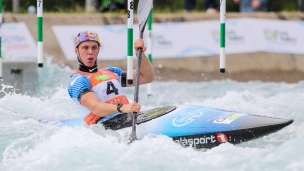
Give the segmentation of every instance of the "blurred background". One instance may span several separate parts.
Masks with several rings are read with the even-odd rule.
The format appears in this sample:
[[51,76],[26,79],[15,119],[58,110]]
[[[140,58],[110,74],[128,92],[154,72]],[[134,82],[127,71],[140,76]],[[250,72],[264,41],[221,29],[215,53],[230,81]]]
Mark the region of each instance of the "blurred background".
[[[304,53],[302,46],[304,39],[302,32],[304,16],[303,10],[304,0],[227,0],[226,9],[227,13],[226,18],[227,22],[226,29],[226,44],[227,66],[225,75],[219,72],[219,41],[220,37],[219,28],[220,11],[219,0],[155,0],[153,6],[152,48],[153,64],[157,74],[156,81],[168,81],[172,80],[196,82],[229,79],[244,82],[255,80],[270,82],[282,82],[295,83],[304,79]],[[78,68],[78,63],[73,52],[73,39],[80,30],[94,29],[102,35],[102,46],[98,63],[99,67],[116,66],[126,70],[126,60],[127,46],[126,42],[127,12],[127,0],[87,0],[83,1],[73,0],[53,0],[51,1],[43,1],[43,58],[62,67],[67,67],[74,69]],[[38,84],[37,57],[37,0],[29,0],[25,1],[17,0],[2,0],[3,24],[2,53],[4,65],[3,69],[4,84],[13,86],[23,93],[34,92]],[[138,37],[137,20],[136,12],[138,0],[134,0],[134,39]],[[118,47],[113,54],[113,46]]]
[[[87,11],[106,12],[113,11],[122,10],[126,9],[127,0],[87,0],[83,1],[75,0],[53,0],[51,1],[44,1],[44,12],[59,12],[66,13],[83,12]],[[207,10],[204,2],[209,0],[194,0],[187,2],[187,0],[168,0],[164,1],[160,0],[155,0],[153,8],[155,12],[165,13],[172,12],[182,12],[186,3],[195,4],[193,10],[202,12]],[[303,12],[303,0],[267,0],[267,11],[272,12],[281,12],[285,11],[294,12],[299,11]],[[36,6],[36,0],[29,0],[25,1],[19,0],[3,0],[3,10],[7,12],[11,12],[28,13],[28,6]],[[227,0],[227,12],[239,12],[239,5],[232,0]],[[138,1],[134,0],[135,7]],[[217,5],[217,9],[219,10],[219,6]]]

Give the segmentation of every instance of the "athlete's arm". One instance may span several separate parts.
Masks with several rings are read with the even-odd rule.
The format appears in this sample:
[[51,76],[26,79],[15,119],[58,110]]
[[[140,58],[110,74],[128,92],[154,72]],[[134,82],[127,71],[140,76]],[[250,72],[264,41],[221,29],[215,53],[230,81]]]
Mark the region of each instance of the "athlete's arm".
[[[140,70],[140,79],[139,84],[144,84],[149,83],[153,81],[155,77],[155,74],[153,66],[149,60],[148,59],[144,52],[146,51],[147,47],[145,47],[143,39],[139,38],[134,42],[134,46],[136,53],[137,57],[138,56],[138,52],[139,48],[142,48],[142,56]],[[134,70],[133,73],[133,83],[132,85],[128,84],[128,86],[134,86],[136,82],[136,70]]]
[[[93,113],[102,117],[104,117],[112,114],[118,112],[117,110],[117,106],[115,105],[101,102],[95,94],[94,92],[88,92],[81,96],[80,101],[81,104],[91,110],[92,112]],[[134,102],[133,102],[129,104],[124,104],[120,109],[123,113],[135,112],[139,113],[141,107],[138,103]]]
[[[71,98],[76,100],[76,99],[84,106],[90,110],[95,114],[104,117],[117,112],[117,105],[114,105],[101,102],[94,92],[92,91],[89,79],[85,76],[80,74],[74,74],[71,78],[69,83],[68,92]],[[129,104],[124,104],[120,109],[121,111],[126,113],[133,112],[139,112],[141,106],[137,103],[134,102]]]

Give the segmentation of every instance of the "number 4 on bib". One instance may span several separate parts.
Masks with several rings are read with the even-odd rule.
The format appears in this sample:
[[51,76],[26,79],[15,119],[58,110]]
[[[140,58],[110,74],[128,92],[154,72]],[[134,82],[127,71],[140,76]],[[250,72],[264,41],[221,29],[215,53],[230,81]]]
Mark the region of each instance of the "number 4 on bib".
[[108,83],[107,81],[107,95],[112,94],[110,93],[115,93],[116,96],[118,94],[118,90],[112,82],[113,81],[109,81]]

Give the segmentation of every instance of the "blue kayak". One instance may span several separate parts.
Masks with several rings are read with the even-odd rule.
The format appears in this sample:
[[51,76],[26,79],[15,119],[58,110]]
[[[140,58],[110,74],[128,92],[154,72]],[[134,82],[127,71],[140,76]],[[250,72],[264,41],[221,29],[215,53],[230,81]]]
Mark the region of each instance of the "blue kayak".
[[[165,135],[171,138],[176,142],[184,146],[192,146],[198,148],[210,148],[227,142],[235,144],[257,138],[277,131],[292,123],[293,119],[287,119],[255,115],[232,111],[225,110],[202,106],[186,105],[188,106],[167,106],[144,111],[141,112],[137,118],[137,125],[136,129],[137,137],[140,139],[149,134],[158,134]],[[85,125],[83,120],[79,118],[75,118],[77,119],[61,120],[59,125],[66,126],[74,126]]]

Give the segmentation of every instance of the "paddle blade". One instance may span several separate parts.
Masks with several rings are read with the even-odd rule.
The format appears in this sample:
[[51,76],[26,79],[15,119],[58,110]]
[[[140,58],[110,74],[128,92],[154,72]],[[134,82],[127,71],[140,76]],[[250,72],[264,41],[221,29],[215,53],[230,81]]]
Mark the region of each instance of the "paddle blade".
[[137,117],[137,113],[135,112],[133,112],[132,125],[132,131],[129,137],[130,143],[131,143],[136,140],[137,140],[136,131]]
[[147,22],[147,20],[149,16],[150,12],[152,8],[153,0],[139,0],[138,5],[138,16],[139,28],[140,32],[143,32],[145,28],[145,26]]
[[136,132],[134,131],[132,131],[129,137],[129,143],[131,143],[135,141],[136,140],[137,140]]

